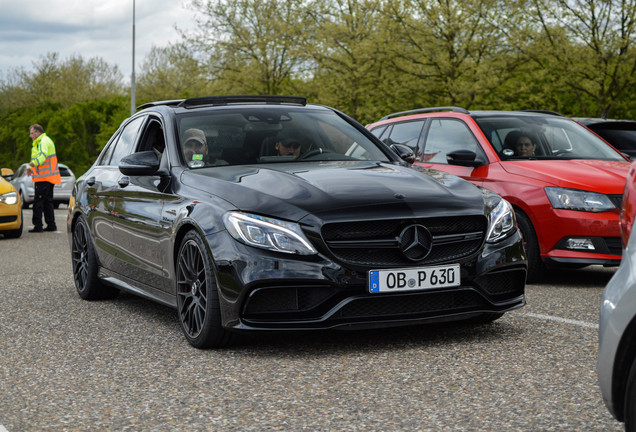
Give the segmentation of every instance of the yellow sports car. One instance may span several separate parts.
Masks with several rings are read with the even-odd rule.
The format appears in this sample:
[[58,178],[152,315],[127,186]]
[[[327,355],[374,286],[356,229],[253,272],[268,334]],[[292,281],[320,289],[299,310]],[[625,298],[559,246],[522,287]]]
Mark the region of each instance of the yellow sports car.
[[3,167],[1,170],[2,177],[0,179],[0,234],[7,238],[19,238],[23,231],[22,208],[22,204],[18,193],[11,183],[4,178],[13,175],[13,171]]

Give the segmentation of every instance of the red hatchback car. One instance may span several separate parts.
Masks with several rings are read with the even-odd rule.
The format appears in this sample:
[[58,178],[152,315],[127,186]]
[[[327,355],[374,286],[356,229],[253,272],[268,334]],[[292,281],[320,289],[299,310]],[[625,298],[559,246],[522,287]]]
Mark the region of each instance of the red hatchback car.
[[623,190],[630,164],[625,156],[576,121],[554,113],[527,111],[470,111],[455,107],[419,109],[392,114],[366,127],[376,136],[389,145],[401,144],[409,147],[415,156],[414,164],[451,173],[498,193],[514,206],[518,225],[523,236],[529,263],[528,282],[539,281],[547,267],[581,267],[594,264],[609,266],[619,265],[622,253],[618,220]]

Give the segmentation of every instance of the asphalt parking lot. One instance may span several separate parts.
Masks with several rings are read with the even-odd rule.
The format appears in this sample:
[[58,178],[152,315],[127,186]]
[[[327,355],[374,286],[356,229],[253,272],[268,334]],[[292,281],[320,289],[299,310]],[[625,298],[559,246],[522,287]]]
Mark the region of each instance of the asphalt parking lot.
[[31,210],[25,210],[25,232],[19,240],[0,239],[0,271],[2,275],[0,313],[0,431],[209,431],[213,430],[406,431],[619,431],[624,429],[605,409],[596,378],[598,312],[602,290],[615,270],[599,267],[551,273],[544,283],[527,286],[528,305],[489,325],[475,326],[462,325],[428,326],[368,331],[254,335],[227,349],[203,351],[190,347],[182,335],[173,310],[129,295],[102,302],[85,302],[77,296],[72,280],[69,245],[65,229],[66,207],[56,210],[59,232],[29,233]]

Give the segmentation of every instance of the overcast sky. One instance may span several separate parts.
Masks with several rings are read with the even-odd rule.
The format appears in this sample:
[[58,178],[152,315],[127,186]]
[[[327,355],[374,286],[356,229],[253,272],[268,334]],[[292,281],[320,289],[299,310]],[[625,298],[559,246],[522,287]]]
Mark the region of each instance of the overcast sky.
[[[0,0],[0,78],[13,68],[22,67],[32,71],[33,62],[51,52],[57,52],[62,60],[76,54],[81,55],[86,60],[95,57],[100,57],[111,65],[116,65],[128,80],[132,71],[132,44],[133,0]],[[135,73],[139,73],[143,60],[153,45],[161,47],[181,40],[174,26],[184,29],[190,28],[195,16],[193,11],[184,7],[186,0],[135,0]]]

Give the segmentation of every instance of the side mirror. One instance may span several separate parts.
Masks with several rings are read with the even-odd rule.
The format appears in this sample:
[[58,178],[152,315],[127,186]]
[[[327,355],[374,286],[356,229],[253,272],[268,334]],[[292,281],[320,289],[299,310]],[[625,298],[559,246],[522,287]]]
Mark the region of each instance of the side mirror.
[[14,175],[14,173],[11,169],[7,168],[1,168],[0,171],[0,175],[4,178],[9,181],[13,179]]
[[133,176],[141,176],[154,175],[158,171],[160,163],[159,159],[154,151],[143,151],[141,152],[137,152],[122,158],[119,164],[119,169],[124,175]]
[[453,165],[472,167],[477,167],[483,165],[482,161],[477,159],[476,153],[470,150],[457,150],[447,154],[447,158],[448,164]]
[[411,148],[405,145],[401,144],[390,144],[390,148],[397,153],[400,158],[409,163],[415,162],[416,156],[413,152]]

